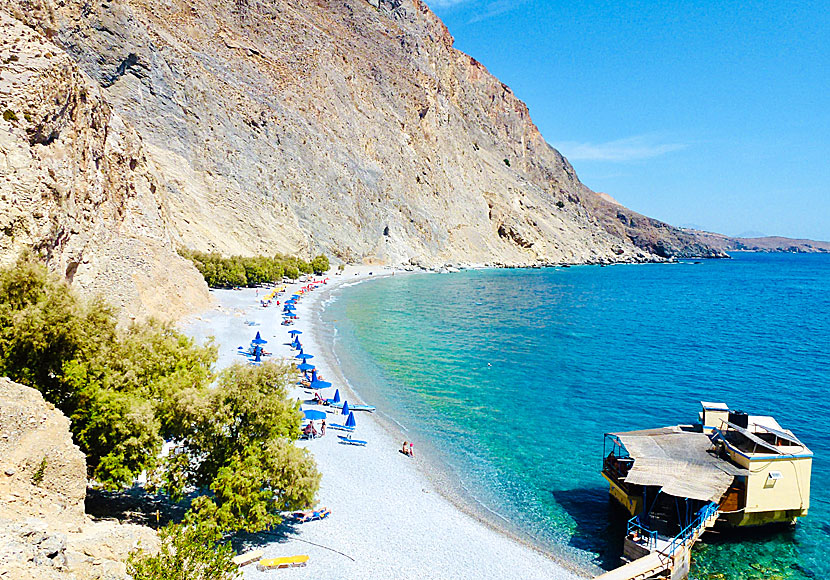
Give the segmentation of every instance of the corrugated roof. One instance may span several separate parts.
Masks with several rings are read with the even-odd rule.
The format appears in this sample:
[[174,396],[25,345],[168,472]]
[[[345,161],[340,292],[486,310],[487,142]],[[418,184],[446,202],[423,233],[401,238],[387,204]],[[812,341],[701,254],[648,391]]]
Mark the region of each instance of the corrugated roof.
[[732,483],[735,475],[746,475],[745,471],[709,453],[712,444],[708,436],[699,432],[684,430],[678,427],[662,428],[611,434],[619,439],[634,460],[633,465],[625,479],[626,483],[660,487],[664,493],[677,497],[717,502]]

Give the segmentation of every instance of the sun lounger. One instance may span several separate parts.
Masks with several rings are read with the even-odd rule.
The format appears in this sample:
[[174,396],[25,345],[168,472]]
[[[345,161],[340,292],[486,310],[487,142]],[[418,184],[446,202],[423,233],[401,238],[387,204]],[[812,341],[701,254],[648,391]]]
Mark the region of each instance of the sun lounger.
[[232,560],[238,567],[242,567],[252,563],[260,560],[264,554],[264,550],[256,550],[235,556]]
[[277,569],[305,566],[309,559],[309,555],[298,555],[294,556],[260,560],[257,566],[257,570],[262,571]]
[[355,431],[353,427],[348,427],[344,425],[335,424],[331,424],[326,426],[331,429],[341,430],[351,432]]
[[352,439],[348,436],[344,436],[338,435],[338,438],[341,440],[340,443],[345,444],[361,446],[367,445],[367,441]]
[[[349,409],[355,411],[362,411],[373,412],[376,410],[376,406],[355,404],[356,405],[349,404]],[[330,399],[328,404],[333,407],[342,409],[343,405],[343,402],[335,402]]]

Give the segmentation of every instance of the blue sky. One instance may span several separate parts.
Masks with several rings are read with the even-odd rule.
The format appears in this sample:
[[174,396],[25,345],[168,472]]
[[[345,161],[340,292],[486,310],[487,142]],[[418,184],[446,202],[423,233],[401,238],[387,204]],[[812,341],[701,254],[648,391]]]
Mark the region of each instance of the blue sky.
[[594,190],[608,193],[632,209],[677,225],[693,225],[732,235],[750,232],[830,240],[830,2],[767,2],[715,3],[554,1],[538,0],[426,0],[455,36],[457,48],[475,57],[528,104],[533,119],[547,140],[569,158],[583,182]]

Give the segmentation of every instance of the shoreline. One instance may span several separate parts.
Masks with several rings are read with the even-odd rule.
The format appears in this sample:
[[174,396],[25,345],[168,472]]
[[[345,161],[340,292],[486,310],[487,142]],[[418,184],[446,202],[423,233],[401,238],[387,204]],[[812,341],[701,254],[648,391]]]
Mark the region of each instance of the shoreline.
[[[365,448],[338,444],[337,431],[330,428],[325,437],[297,443],[313,452],[322,476],[318,505],[328,507],[334,513],[326,520],[298,525],[283,539],[262,545],[266,558],[304,553],[310,556],[308,567],[282,572],[300,578],[378,578],[462,578],[497,575],[504,578],[550,578],[566,580],[585,578],[586,571],[536,544],[532,538],[522,538],[520,528],[508,529],[509,520],[494,512],[489,518],[481,512],[492,511],[451,484],[441,461],[419,452],[414,461],[398,452],[406,428],[391,417],[357,412],[355,437],[369,441]],[[296,307],[299,318],[290,328],[279,325],[281,307],[259,308],[255,289],[211,291],[218,304],[181,325],[185,332],[201,341],[212,333],[220,350],[219,368],[241,359],[235,354],[237,346],[247,344],[258,329],[266,339],[275,360],[294,355],[288,344],[288,329],[299,329],[305,350],[318,356],[312,361],[347,401],[361,401],[359,392],[342,372],[332,345],[324,335],[322,313],[333,293],[351,284],[410,272],[377,267],[362,266],[349,268],[341,275],[329,276],[330,283],[305,296]],[[303,401],[303,408],[326,409],[310,403],[310,394],[297,386],[289,394]],[[243,569],[244,579],[257,579],[269,576],[249,565]],[[343,417],[329,413],[328,423],[342,423]],[[258,323],[255,327],[246,325],[246,321]],[[289,285],[289,292],[301,285]]]

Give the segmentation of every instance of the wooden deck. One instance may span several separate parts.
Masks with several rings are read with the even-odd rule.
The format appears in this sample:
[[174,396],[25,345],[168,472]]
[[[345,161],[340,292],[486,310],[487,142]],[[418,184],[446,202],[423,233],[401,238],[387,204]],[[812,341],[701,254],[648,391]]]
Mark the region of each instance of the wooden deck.
[[605,573],[599,576],[595,577],[595,580],[645,580],[667,569],[669,561],[664,559],[659,552],[653,552],[648,555],[628,563],[618,568]]

